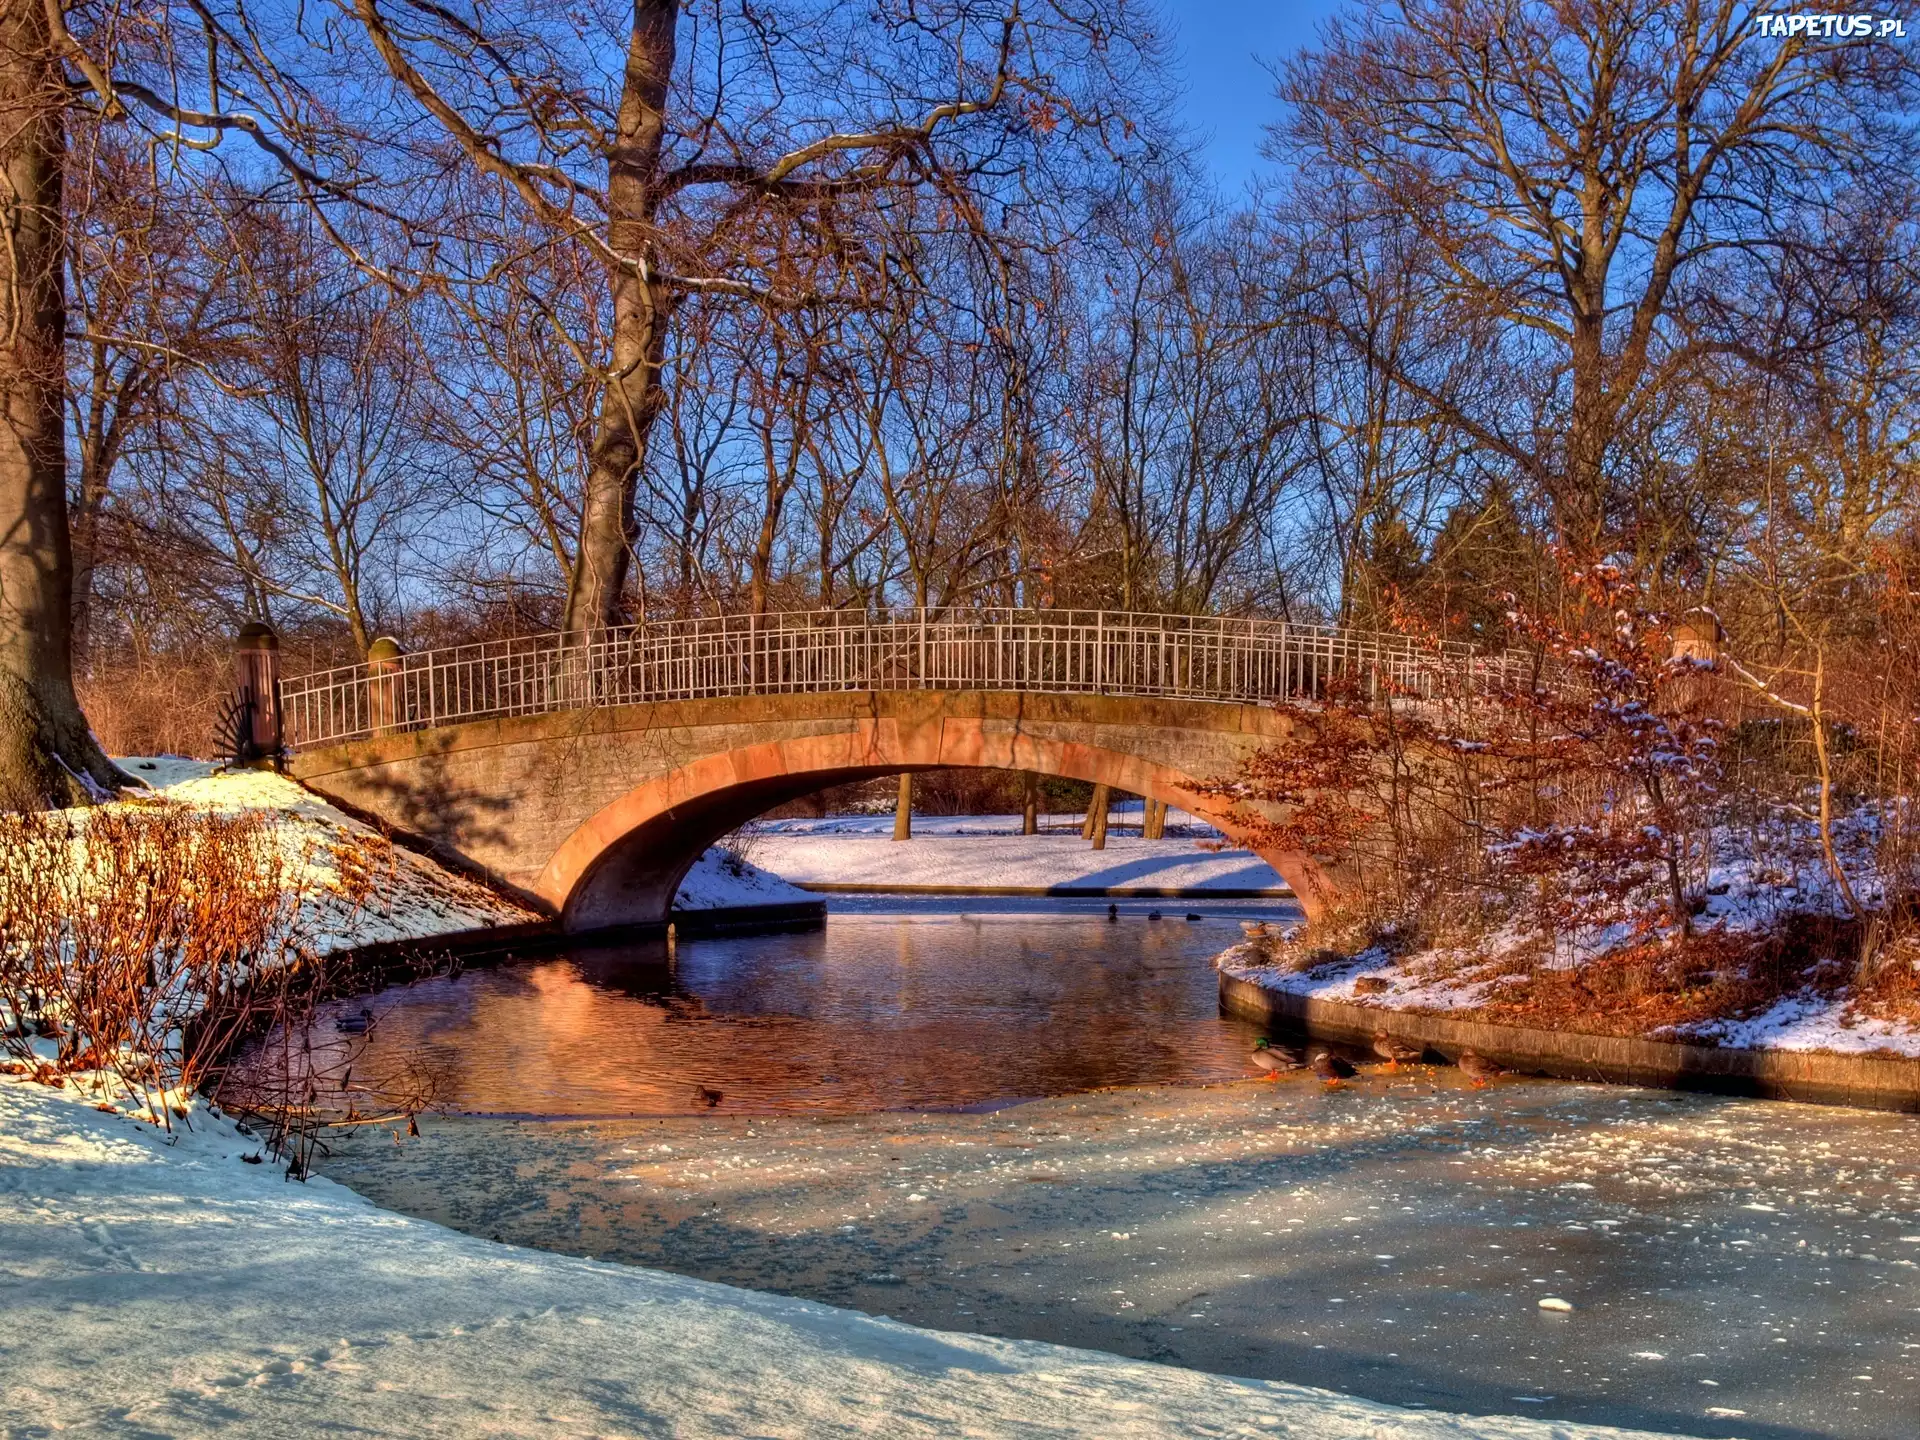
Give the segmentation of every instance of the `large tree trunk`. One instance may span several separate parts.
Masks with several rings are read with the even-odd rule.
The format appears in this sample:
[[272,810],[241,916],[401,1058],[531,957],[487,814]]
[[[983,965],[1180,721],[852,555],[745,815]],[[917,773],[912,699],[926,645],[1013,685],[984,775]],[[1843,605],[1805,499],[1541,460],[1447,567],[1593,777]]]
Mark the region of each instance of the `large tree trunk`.
[[678,7],[674,0],[636,0],[615,144],[609,158],[609,245],[634,265],[611,271],[612,366],[593,443],[582,508],[580,541],[570,584],[564,628],[570,633],[588,633],[622,622],[626,579],[636,533],[635,494],[650,429],[661,405],[659,374],[674,300],[650,277],[654,255],[652,211],[665,130],[664,113],[674,61]]
[[0,808],[36,808],[81,802],[90,791],[133,783],[110,763],[94,739],[79,708],[71,677],[72,556],[65,496],[62,174],[65,88],[40,0],[0,0],[0,167],[7,183],[0,195],[0,664]]

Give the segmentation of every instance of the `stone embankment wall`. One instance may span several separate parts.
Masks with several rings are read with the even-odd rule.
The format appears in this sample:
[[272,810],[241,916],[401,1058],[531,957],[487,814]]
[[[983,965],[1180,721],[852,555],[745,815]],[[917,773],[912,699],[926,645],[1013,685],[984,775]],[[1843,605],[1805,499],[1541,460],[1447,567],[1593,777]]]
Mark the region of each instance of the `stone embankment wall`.
[[1229,1013],[1322,1040],[1365,1049],[1381,1029],[1422,1044],[1450,1060],[1469,1048],[1514,1071],[1571,1080],[1630,1084],[1920,1113],[1920,1060],[1887,1056],[1735,1049],[1500,1025],[1442,1015],[1402,1012],[1274,990],[1223,972],[1220,978],[1221,1003]]

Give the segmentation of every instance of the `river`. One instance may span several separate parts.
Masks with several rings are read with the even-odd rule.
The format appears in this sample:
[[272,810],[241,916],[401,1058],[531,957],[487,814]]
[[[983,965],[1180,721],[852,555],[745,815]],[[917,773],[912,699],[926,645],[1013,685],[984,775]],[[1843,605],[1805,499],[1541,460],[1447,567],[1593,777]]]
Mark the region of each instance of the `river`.
[[839,901],[825,930],[534,958],[360,1001],[378,1015],[367,1049],[441,1071],[446,1114],[424,1116],[419,1140],[381,1128],[346,1133],[320,1167],[384,1205],[490,1237],[818,1299],[941,1328],[1045,1339],[1224,1373],[1301,1381],[1404,1404],[1594,1421],[1748,1440],[1907,1440],[1920,1432],[1920,1120],[1903,1116],[1519,1079],[1475,1092],[1450,1069],[1373,1070],[1333,1092],[1298,1074],[1276,1083],[1245,1078],[1252,1028],[1218,1016],[1210,958],[1235,937],[1247,906],[1126,905],[1113,923],[1098,903]]
[[838,1113],[980,1106],[1122,1085],[1201,1082],[1241,1077],[1257,1028],[1220,1015],[1211,958],[1239,937],[1238,917],[1284,917],[1287,908],[1234,902],[1123,902],[1111,921],[1104,902],[862,900],[837,896],[831,923],[814,931],[708,937],[589,948],[470,971],[323,1008],[317,1028],[324,1037],[340,1015],[370,1007],[377,1018],[355,1069],[364,1074],[391,1074],[404,1059],[436,1078],[441,1105],[463,1113],[583,1117],[699,1113]]

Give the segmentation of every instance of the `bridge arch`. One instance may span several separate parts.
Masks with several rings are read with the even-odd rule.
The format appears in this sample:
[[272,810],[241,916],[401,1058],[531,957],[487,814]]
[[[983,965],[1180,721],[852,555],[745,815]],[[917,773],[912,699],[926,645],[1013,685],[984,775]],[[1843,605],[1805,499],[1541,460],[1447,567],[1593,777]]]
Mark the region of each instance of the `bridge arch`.
[[[664,922],[678,882],[705,845],[750,816],[834,782],[951,766],[1029,769],[1108,785],[1183,807],[1242,837],[1235,815],[1207,786],[1233,777],[1259,748],[1296,743],[1291,721],[1271,701],[1322,695],[1335,680],[1389,703],[1531,674],[1528,660],[1397,636],[1251,619],[1096,611],[923,609],[902,615],[841,611],[648,621],[584,635],[550,634],[450,647],[276,681],[292,773],[329,798],[421,839],[443,856],[557,913],[574,929]],[[1262,852],[1314,915],[1342,888],[1318,857]]]
[[[1009,731],[986,716],[935,713],[913,724],[870,719],[840,734],[814,734],[770,740],[710,755],[644,780],[582,821],[544,866],[534,888],[573,931],[664,921],[680,883],[698,856],[716,840],[761,813],[827,787],[901,773],[947,768],[1016,769],[1098,784],[1167,803],[1207,820],[1235,840],[1245,829],[1204,786],[1209,778],[1097,741]],[[1300,853],[1264,850],[1259,853],[1313,910],[1330,884],[1320,865]]]

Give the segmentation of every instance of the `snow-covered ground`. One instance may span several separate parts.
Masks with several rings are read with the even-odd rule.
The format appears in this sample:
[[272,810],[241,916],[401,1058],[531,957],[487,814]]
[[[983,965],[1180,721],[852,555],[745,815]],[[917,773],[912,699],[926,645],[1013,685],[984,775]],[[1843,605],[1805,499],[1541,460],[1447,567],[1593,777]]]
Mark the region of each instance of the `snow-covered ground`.
[[1784,997],[1758,1016],[1696,1023],[1674,1037],[1734,1048],[1861,1053],[1888,1052],[1920,1059],[1920,1030],[1900,1020],[1854,1014],[1845,1001],[1808,993]]
[[[1488,974],[1453,951],[1427,952],[1396,958],[1374,947],[1347,958],[1299,971],[1271,964],[1258,944],[1247,941],[1223,952],[1215,962],[1224,973],[1275,991],[1391,1011],[1427,1013],[1472,1012],[1494,997],[1505,976]],[[1809,992],[1786,996],[1759,1015],[1697,1022],[1663,1029],[1648,1037],[1734,1048],[1859,1054],[1874,1053],[1920,1058],[1920,1030],[1905,1021],[1859,1014],[1845,993],[1835,996]],[[1383,989],[1362,986],[1369,981],[1385,985]]]
[[1316,1440],[1596,1440],[1629,1432],[1575,1424],[1400,1410],[1289,1384],[1241,1381],[1056,1346],[926,1330],[844,1310],[639,1269],[500,1245],[390,1213],[329,1182],[289,1183],[225,1122],[203,1118],[174,1139],[63,1091],[5,1080],[0,1092],[0,1435],[249,1436],[789,1436],[1284,1435]]
[[681,882],[674,901],[675,911],[696,911],[729,908],[818,903],[818,897],[718,846],[704,852]]
[[[1633,946],[1677,941],[1677,927],[1618,919],[1540,933],[1523,915],[1487,933],[1394,956],[1380,946],[1301,970],[1290,947],[1248,940],[1217,957],[1221,970],[1272,990],[1405,1012],[1470,1012],[1500,998],[1502,986],[1519,984],[1527,967],[1566,972],[1587,968]],[[1797,918],[1846,919],[1849,907],[1825,864],[1814,821],[1785,811],[1753,826],[1718,825],[1706,841],[1711,860],[1696,881],[1695,937],[1749,943],[1777,933]],[[1850,986],[1807,982],[1806,989],[1783,995],[1758,1013],[1689,1020],[1651,1030],[1648,1037],[1749,1049],[1920,1056],[1920,1024],[1903,1014],[1876,1013],[1858,1001]],[[1879,906],[1888,891],[1876,854],[1883,818],[1873,806],[1863,806],[1835,820],[1834,848],[1862,905]],[[1852,964],[1843,942],[1830,942],[1827,951],[1814,950],[1807,958]],[[1649,891],[1636,898],[1656,917],[1662,913],[1664,895]],[[1911,950],[1888,963],[1915,965]]]
[[[287,777],[265,770],[219,771],[211,763],[166,757],[129,757],[117,762],[168,800],[221,814],[261,813],[269,816],[290,874],[304,889],[305,926],[316,949],[326,951],[533,920],[539,917],[503,899],[488,888],[401,847],[396,846]],[[342,870],[343,850],[373,864],[373,882],[364,902],[351,900]]]
[[[1397,960],[1381,948],[1369,948],[1347,958],[1299,970],[1273,965],[1259,943],[1248,940],[1230,947],[1215,960],[1218,968],[1229,975],[1280,992],[1394,1010],[1433,1012],[1473,1009],[1487,998],[1493,981],[1464,980],[1453,973],[1426,981],[1405,959]],[[1383,992],[1363,993],[1358,984],[1363,980],[1381,980],[1389,987]]]
[[1020,835],[1020,816],[914,817],[912,840],[892,841],[893,817],[859,815],[771,821],[756,827],[746,849],[753,862],[801,887],[901,891],[924,889],[1040,894],[1052,890],[1105,891],[1115,894],[1287,895],[1286,884],[1257,854],[1221,846],[1217,832],[1175,810],[1168,816],[1168,837],[1159,840],[1109,833],[1105,849],[1097,852],[1078,833],[1077,820],[1051,816],[1060,829],[1032,836]]

